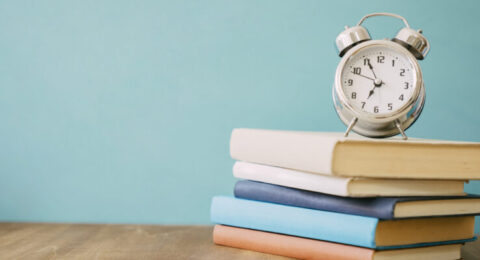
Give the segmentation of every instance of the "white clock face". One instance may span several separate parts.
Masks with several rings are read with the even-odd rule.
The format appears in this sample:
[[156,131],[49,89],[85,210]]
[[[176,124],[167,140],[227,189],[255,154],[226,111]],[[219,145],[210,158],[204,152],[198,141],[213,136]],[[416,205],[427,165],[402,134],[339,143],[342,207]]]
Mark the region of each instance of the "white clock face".
[[416,73],[413,65],[406,55],[386,46],[372,45],[361,49],[348,59],[341,74],[341,82],[343,91],[348,102],[355,110],[361,111],[375,115],[382,115],[391,113],[403,107],[410,99],[415,92],[416,81]]

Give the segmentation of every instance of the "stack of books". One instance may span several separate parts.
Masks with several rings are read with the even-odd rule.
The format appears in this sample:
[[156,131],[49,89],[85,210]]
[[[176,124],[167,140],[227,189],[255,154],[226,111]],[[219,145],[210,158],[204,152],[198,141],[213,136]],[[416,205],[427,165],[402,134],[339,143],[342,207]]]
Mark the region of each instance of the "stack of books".
[[415,259],[448,260],[461,258],[461,245],[474,239],[474,216],[480,214],[480,196],[465,194],[463,189],[465,180],[480,179],[480,143],[455,142],[418,139],[370,139],[352,136],[346,138],[340,133],[331,133],[236,129],[232,133],[230,147],[231,156],[237,161],[233,168],[234,176],[243,180],[237,182],[234,189],[235,197],[217,196],[212,199],[211,218],[215,224],[213,239],[216,244],[302,259],[353,259],[358,260]]

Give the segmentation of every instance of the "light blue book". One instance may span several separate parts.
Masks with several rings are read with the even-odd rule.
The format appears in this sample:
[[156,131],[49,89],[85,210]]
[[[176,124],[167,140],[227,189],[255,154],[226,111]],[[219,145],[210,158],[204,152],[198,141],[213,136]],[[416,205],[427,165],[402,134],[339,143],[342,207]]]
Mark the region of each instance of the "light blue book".
[[332,212],[269,203],[224,196],[213,197],[211,208],[211,219],[214,223],[259,230],[309,238],[347,244],[380,250],[445,244],[462,243],[475,240],[474,233],[474,216],[426,218],[405,220],[380,220],[376,218]]

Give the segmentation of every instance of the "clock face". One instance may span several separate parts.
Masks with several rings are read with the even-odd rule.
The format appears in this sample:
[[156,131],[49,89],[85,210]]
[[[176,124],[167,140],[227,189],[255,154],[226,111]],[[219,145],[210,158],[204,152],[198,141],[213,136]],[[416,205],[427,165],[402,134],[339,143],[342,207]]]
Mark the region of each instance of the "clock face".
[[341,73],[341,85],[347,101],[353,109],[374,115],[383,115],[392,113],[403,107],[411,99],[415,92],[416,80],[416,72],[412,63],[409,59],[407,55],[387,46],[375,45],[371,45],[363,48],[353,54],[346,62]]

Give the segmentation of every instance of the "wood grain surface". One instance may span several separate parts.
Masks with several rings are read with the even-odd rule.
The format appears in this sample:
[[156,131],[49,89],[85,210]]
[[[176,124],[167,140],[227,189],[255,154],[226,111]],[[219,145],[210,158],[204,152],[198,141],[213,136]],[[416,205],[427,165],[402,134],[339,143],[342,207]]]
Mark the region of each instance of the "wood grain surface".
[[[272,260],[288,258],[214,245],[212,241],[212,226],[171,226],[149,225],[121,225],[99,224],[50,224],[28,223],[0,223],[0,259],[226,259],[230,260],[241,259],[257,259]],[[464,259],[469,260],[480,259],[480,242],[466,244],[462,252]]]

